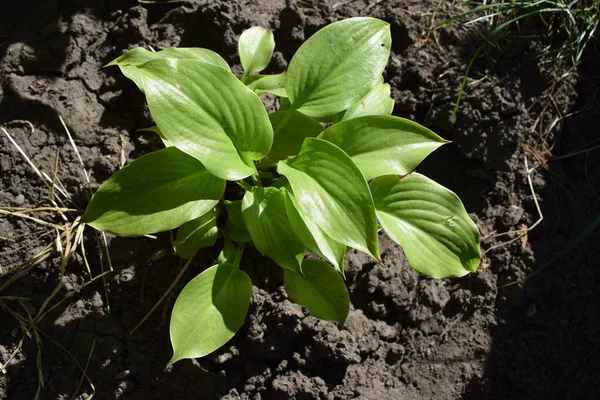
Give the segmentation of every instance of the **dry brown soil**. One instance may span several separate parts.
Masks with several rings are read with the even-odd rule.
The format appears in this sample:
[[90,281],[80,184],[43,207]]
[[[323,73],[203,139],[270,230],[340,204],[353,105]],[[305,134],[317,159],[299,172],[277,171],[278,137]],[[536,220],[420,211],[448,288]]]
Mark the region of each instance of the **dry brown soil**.
[[[545,218],[525,239],[487,252],[478,272],[462,279],[434,280],[418,276],[407,264],[400,248],[382,236],[384,266],[376,264],[361,254],[347,255],[347,278],[353,307],[344,328],[309,316],[285,297],[280,270],[253,252],[242,265],[256,284],[251,308],[244,327],[226,347],[205,359],[183,361],[165,371],[171,353],[167,325],[174,294],[133,336],[128,333],[152,307],[173,280],[182,264],[171,252],[168,233],[153,239],[108,238],[114,272],[92,283],[79,255],[68,263],[62,289],[51,305],[58,304],[38,325],[41,354],[34,337],[24,337],[22,348],[0,375],[0,399],[34,399],[40,371],[45,383],[40,396],[44,399],[126,399],[572,399],[597,398],[600,367],[600,281],[598,229],[588,229],[599,216],[600,166],[598,152],[571,154],[598,145],[600,129],[598,99],[598,41],[590,45],[578,73],[556,82],[569,66],[547,51],[561,44],[534,20],[498,38],[499,47],[487,49],[475,62],[455,125],[449,120],[466,65],[480,38],[481,24],[468,27],[456,24],[422,37],[424,30],[458,12],[459,3],[434,0],[346,1],[289,0],[205,1],[200,4],[139,4],[133,0],[0,0],[0,122],[40,169],[50,173],[60,149],[59,177],[81,208],[85,207],[86,185],[79,164],[55,111],[59,111],[69,126],[95,188],[120,167],[122,154],[127,161],[159,147],[159,142],[137,129],[152,125],[141,93],[115,69],[100,67],[132,47],[204,46],[220,53],[240,71],[235,45],[241,31],[255,24],[273,29],[278,47],[268,72],[281,72],[301,43],[325,24],[348,16],[369,15],[389,21],[393,36],[392,56],[385,75],[392,86],[396,115],[415,119],[453,142],[430,156],[420,170],[458,193],[483,233],[483,250],[513,236],[493,237],[493,233],[516,231],[538,220],[524,160],[528,158],[533,186]],[[35,207],[48,205],[48,191],[3,133],[0,137],[0,207]],[[19,263],[40,250],[55,234],[36,239],[43,227],[16,217],[0,218],[0,287]],[[0,293],[0,299],[15,312],[35,314],[58,282],[59,259],[51,258]],[[7,309],[0,309],[0,363],[5,363],[18,345],[24,333]],[[546,131],[554,152],[545,169],[524,146]],[[87,230],[85,243],[93,275],[99,275],[103,256],[91,229]],[[205,254],[184,276],[182,284],[207,266],[214,254]],[[499,288],[545,265],[546,269],[518,286]],[[554,120],[575,111],[580,113],[560,121],[548,131]],[[93,389],[77,364],[85,368]]]

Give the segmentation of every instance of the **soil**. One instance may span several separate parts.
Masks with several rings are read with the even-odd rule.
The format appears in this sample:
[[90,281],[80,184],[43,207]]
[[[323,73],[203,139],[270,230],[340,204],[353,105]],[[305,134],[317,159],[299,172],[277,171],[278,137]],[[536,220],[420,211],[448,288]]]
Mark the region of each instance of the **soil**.
[[[600,165],[597,151],[580,152],[597,145],[600,130],[598,40],[589,45],[578,72],[558,80],[570,66],[545,49],[558,47],[542,25],[524,22],[519,32],[510,31],[475,61],[454,124],[451,115],[465,69],[484,27],[455,24],[421,37],[428,28],[458,12],[455,4],[433,0],[367,1],[256,0],[142,5],[133,0],[24,0],[0,3],[0,122],[39,169],[51,174],[59,150],[58,176],[79,207],[84,208],[88,185],[58,115],[63,116],[89,173],[93,190],[123,163],[160,146],[154,138],[135,130],[152,125],[142,94],[115,69],[101,67],[131,47],[207,47],[220,53],[240,72],[235,46],[241,31],[255,24],[274,30],[277,48],[268,72],[282,72],[299,44],[325,24],[350,16],[369,15],[389,21],[393,37],[392,56],[385,75],[396,101],[394,114],[420,121],[453,143],[432,154],[419,169],[459,194],[482,232],[485,255],[478,272],[462,279],[436,280],[417,275],[408,265],[400,248],[382,235],[383,266],[359,253],[350,253],[345,260],[352,307],[344,327],[312,318],[286,298],[279,269],[256,253],[247,255],[243,266],[255,284],[251,309],[243,328],[226,347],[203,359],[182,361],[165,370],[171,353],[167,323],[176,292],[133,334],[129,333],[163,294],[183,265],[170,249],[168,233],[155,238],[107,238],[113,271],[91,283],[83,258],[76,256],[67,265],[60,289],[36,332],[26,336],[10,310],[24,316],[40,309],[59,281],[60,258],[52,256],[0,293],[0,363],[9,365],[0,374],[0,399],[34,399],[41,376],[40,399],[210,399],[574,399],[597,398],[600,367],[600,279],[598,237]],[[50,207],[47,188],[3,133],[0,137],[0,207]],[[7,216],[0,219],[0,287],[19,265],[54,240],[55,232],[25,219]],[[92,276],[98,276],[108,264],[97,235],[87,228],[85,246]],[[507,245],[492,248],[537,221],[536,198],[545,219],[526,236]],[[193,263],[175,292],[216,256],[208,253]],[[542,133],[553,147],[544,164],[532,154],[539,154]],[[542,268],[537,274],[516,285],[504,286]]]

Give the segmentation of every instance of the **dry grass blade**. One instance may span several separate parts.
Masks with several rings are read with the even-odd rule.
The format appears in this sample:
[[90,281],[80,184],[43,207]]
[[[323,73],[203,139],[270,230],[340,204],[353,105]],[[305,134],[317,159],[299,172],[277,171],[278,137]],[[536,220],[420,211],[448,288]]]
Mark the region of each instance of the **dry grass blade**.
[[83,173],[84,177],[89,189],[91,185],[90,178],[88,173],[85,168],[81,155],[65,122],[61,114],[57,112],[58,117],[68,137],[70,143],[75,153],[82,168]]
[[54,255],[55,251],[53,243],[50,243],[42,250],[30,258],[20,266],[16,270],[10,277],[9,279],[0,286],[0,293],[7,288],[24,274],[42,263],[50,257]]
[[[109,267],[105,266],[104,256],[100,260],[102,272],[94,277],[87,258],[84,242],[85,224],[81,223],[80,216],[74,217],[68,213],[81,213],[80,207],[69,207],[65,204],[74,205],[73,199],[63,185],[58,175],[60,163],[60,151],[56,151],[53,167],[50,176],[35,165],[6,129],[0,128],[7,138],[49,190],[48,200],[54,207],[25,208],[21,207],[0,207],[0,216],[20,218],[41,226],[45,229],[35,230],[35,235],[44,232],[37,240],[55,232],[55,238],[35,255],[13,269],[9,275],[0,276],[0,293],[4,292],[22,276],[53,257],[59,256],[59,268],[56,286],[33,315],[24,304],[32,299],[16,296],[0,296],[0,308],[17,321],[23,333],[23,337],[7,362],[0,365],[3,373],[7,364],[14,359],[22,347],[25,336],[35,339],[38,350],[36,360],[38,371],[38,389],[33,399],[40,399],[45,380],[42,365],[42,342],[40,334],[49,339],[69,355],[83,373],[73,397],[77,395],[86,379],[93,392],[89,398],[94,398],[95,388],[87,373],[88,368],[95,346],[94,341],[84,369],[67,349],[38,329],[40,322],[52,311],[75,293],[71,291],[61,298],[57,299],[62,287],[66,267],[71,259],[80,252],[90,280],[83,285],[84,287],[102,278],[108,308],[108,291],[105,278],[113,269],[106,238],[103,233],[99,234],[98,243],[103,249]],[[57,113],[65,132],[81,166],[88,194],[91,196],[90,176],[85,169],[82,157],[61,115]],[[26,317],[13,309],[4,301],[19,301],[25,313]],[[63,223],[48,222],[48,219],[55,219],[61,216]],[[23,120],[34,132],[34,127],[30,122]],[[15,238],[6,238],[12,242],[16,242]]]
[[[19,152],[23,157],[29,165],[40,178],[50,190],[52,183],[52,179],[49,178],[47,174],[42,173],[35,165],[23,150],[16,142],[8,132],[5,128],[0,127],[0,128],[12,144]],[[65,199],[70,199],[70,195],[62,190],[59,186],[55,184],[54,187],[57,191],[63,195]]]
[[45,380],[43,372],[42,363],[42,345],[41,338],[37,330],[31,314],[28,309],[23,302],[19,302],[21,306],[27,315],[27,328],[23,329],[27,334],[31,336],[31,331],[35,340],[36,344],[38,350],[36,358],[36,363],[38,371],[38,388],[35,395],[34,399],[36,400],[40,398],[41,392],[45,385]]
[[[33,247],[33,244],[43,238],[55,232],[52,228],[48,230],[41,230],[35,231],[31,233],[26,234],[15,237],[15,240],[10,241],[16,242],[19,237],[26,237],[32,235],[36,235],[41,232],[41,234],[30,239],[24,240],[25,241],[20,241],[22,244],[18,246],[7,251],[3,251],[2,254],[6,256],[7,255],[18,253],[25,249]],[[0,277],[2,274],[2,268],[0,265]]]
[[[531,176],[535,170],[534,168],[530,169],[526,156],[524,162],[527,176],[527,180],[536,208],[539,218],[530,226],[524,228],[517,231],[518,235],[510,240],[494,245],[490,247],[483,252],[484,255],[490,251],[498,248],[503,247],[514,242],[518,241],[527,236],[528,233],[539,225],[543,221],[544,217],[542,213],[541,208],[537,199],[537,195],[534,188]],[[510,232],[505,232],[488,236],[489,237],[499,237],[515,233],[515,231],[508,231]]]
[[[91,188],[90,176],[86,170],[84,163],[78,148],[75,143],[66,123],[61,114],[57,111],[55,106],[55,111],[63,127],[71,145],[79,161],[87,186],[88,199],[92,197]],[[102,270],[100,276],[102,280],[105,294],[107,311],[110,315],[110,305],[106,280],[105,275],[106,270],[101,257],[100,261]],[[113,268],[106,237],[104,231],[101,234],[101,241],[106,258],[108,262],[108,271],[112,272]],[[91,277],[91,273],[83,247],[82,248],[82,257],[84,258],[86,266]],[[121,160],[124,160],[124,147],[127,145],[121,136],[122,142],[122,149]],[[98,238],[98,233],[95,234]],[[98,253],[102,255],[102,252]]]
[[[71,398],[71,400],[75,398],[82,386],[85,379],[87,379],[89,384],[93,391],[93,394],[87,399],[93,399],[95,392],[95,387],[90,379],[87,374],[87,370],[89,366],[90,361],[93,354],[96,342],[96,339],[94,339],[84,368],[82,369],[75,357],[71,355],[73,359],[82,372],[82,375],[78,385]],[[67,353],[71,353],[67,351]]]
[[74,254],[78,245],[77,240],[81,240],[82,236],[80,233],[84,226],[80,225],[78,221],[68,226],[63,235],[57,235],[56,242],[56,247],[60,257],[58,283],[51,293],[44,301],[38,311],[34,321],[36,323],[40,321],[52,308],[45,312],[50,302],[59,292],[63,285],[63,279],[66,266],[68,262]]
[[599,145],[587,148],[567,154],[550,158],[548,161],[553,161],[560,160],[591,152],[600,149],[600,145]]
[[53,213],[72,212],[80,212],[80,210],[75,208],[53,207],[40,207],[34,208],[12,207],[2,207],[2,209],[9,211],[19,212],[24,214],[27,213],[43,213],[48,215],[52,215]]
[[56,187],[56,183],[58,179],[57,173],[59,162],[59,156],[60,152],[59,149],[57,149],[55,157],[54,167],[52,173],[52,181],[50,189],[49,197],[50,201],[54,201],[55,192],[54,188]]
[[505,288],[522,283],[541,272],[566,255],[576,248],[595,231],[600,225],[600,215],[598,215],[578,236],[569,243],[555,256],[545,263],[540,267],[530,273],[523,278],[509,283],[504,285],[500,286],[500,288]]
[[99,248],[101,243],[102,249],[99,249],[99,254],[102,254],[103,249],[108,264],[108,270],[106,269],[102,258],[100,258],[100,261],[102,273],[100,274],[103,284],[106,302],[107,313],[110,314],[110,304],[107,285],[105,277],[107,274],[114,271],[112,261],[109,250],[106,235],[104,232],[100,232],[96,231],[96,237],[100,236],[101,240],[97,241]]
[[20,212],[12,212],[2,209],[0,209],[0,214],[17,217],[25,219],[30,220],[40,225],[52,227],[53,228],[62,231],[66,229],[63,226],[59,225],[36,218],[25,214]]
[[158,307],[167,297],[172,291],[176,286],[179,281],[183,276],[194,258],[195,257],[190,257],[185,264],[181,270],[161,297],[155,304],[151,309],[133,329],[131,329],[130,334],[131,335],[143,324]]
[[[16,356],[21,349],[23,345],[24,338],[22,337],[19,341],[16,347],[5,362],[4,363],[0,363],[0,372],[4,374],[8,374],[6,368],[12,361]],[[1,308],[10,313],[10,308],[7,307],[2,299],[0,299],[0,308]]]

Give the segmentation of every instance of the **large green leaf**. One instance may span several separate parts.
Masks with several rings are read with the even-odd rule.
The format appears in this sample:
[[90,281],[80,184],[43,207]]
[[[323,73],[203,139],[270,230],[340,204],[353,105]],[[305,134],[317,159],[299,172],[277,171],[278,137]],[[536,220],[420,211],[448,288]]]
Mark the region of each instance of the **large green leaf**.
[[193,257],[197,250],[203,247],[209,247],[214,245],[218,236],[217,219],[217,212],[214,208],[207,213],[182,225],[177,231],[176,237],[173,243],[174,250],[181,258],[188,259]]
[[200,274],[186,285],[178,297],[173,308],[170,324],[170,335],[174,354],[169,362],[169,366],[182,359],[203,357],[219,348],[231,339],[243,323],[250,303],[252,292],[252,283],[247,274],[230,264],[219,264],[211,267]]
[[447,142],[443,139],[428,129],[410,120],[392,116],[366,116],[337,123],[326,129],[319,137],[336,145],[346,152],[361,170],[368,181],[378,176],[391,174],[404,175],[411,172],[430,153]]
[[383,82],[383,78],[378,82],[364,98],[342,113],[338,114],[339,120],[343,121],[363,116],[374,115],[391,115],[394,107],[394,100],[390,97],[391,91],[390,85]]
[[303,215],[292,193],[286,190],[286,210],[291,225],[294,231],[300,238],[309,251],[326,259],[333,264],[338,271],[344,276],[344,257],[347,247],[328,236],[310,217]]
[[340,274],[336,271],[328,264],[322,261],[310,259],[305,259],[302,265],[303,275],[298,274],[288,270],[284,270],[284,286],[288,295],[291,300],[304,307],[314,316],[318,318],[344,323],[349,313],[349,295],[343,279]]
[[321,117],[335,114],[348,108],[360,100],[377,84],[388,60],[391,44],[391,35],[388,23],[377,19],[360,17],[342,20],[324,27],[307,40],[298,50],[290,62],[286,76],[286,91],[295,109],[311,117]]
[[214,65],[194,60],[178,60],[170,59],[150,61],[140,66],[139,69],[144,79],[144,86],[150,110],[161,132],[170,143],[201,161],[211,173],[223,179],[234,180],[242,179],[256,172],[252,161],[263,158],[272,147],[273,133],[266,111],[259,97],[238,80],[232,73]]
[[270,61],[275,47],[275,43],[273,33],[264,27],[256,26],[246,30],[241,34],[238,45],[238,50],[242,66],[244,70],[244,76],[261,71],[266,68]]
[[391,238],[402,246],[408,260],[415,270],[425,275],[437,278],[458,277],[477,270],[480,260],[480,233],[467,213],[462,203],[456,194],[417,172],[403,177],[392,175],[376,178],[370,184],[379,220],[384,230]]
[[82,219],[86,223],[100,230],[123,236],[136,236],[173,229],[205,214],[217,204],[224,192],[226,182],[210,174],[198,160],[172,146],[140,157],[111,176],[97,191],[92,198]]
[[269,117],[275,133],[273,145],[273,150],[283,155],[288,156],[298,154],[303,142],[306,137],[317,137],[325,128],[317,121],[303,114],[296,111],[278,111],[269,115]]
[[334,144],[318,138],[306,138],[298,155],[294,159],[278,162],[278,172],[288,179],[300,210],[304,216],[310,218],[330,237],[336,241],[369,254],[379,260],[379,252],[376,215],[370,191],[366,181],[361,172],[347,154]]
[[301,273],[301,264],[305,251],[305,247],[300,239],[291,228],[287,215],[285,205],[285,194],[281,189],[258,187],[253,187],[251,191],[247,191],[242,202],[242,215],[255,246],[261,253],[269,257],[282,267]]
[[152,60],[161,59],[189,59],[198,60],[209,63],[230,71],[229,65],[220,55],[210,50],[202,48],[166,48],[156,52],[147,50],[143,48],[137,48],[127,52],[105,66],[119,65],[123,74],[134,82],[142,92],[144,92],[143,83],[139,70],[132,68],[123,68],[126,66],[138,66]]

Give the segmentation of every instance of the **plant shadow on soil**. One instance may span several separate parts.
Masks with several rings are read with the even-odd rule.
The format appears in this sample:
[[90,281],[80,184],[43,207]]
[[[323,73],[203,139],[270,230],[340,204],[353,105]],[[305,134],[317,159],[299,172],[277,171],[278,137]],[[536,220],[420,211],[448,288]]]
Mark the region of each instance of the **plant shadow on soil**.
[[[81,287],[88,278],[80,258],[68,266],[62,295],[72,295],[43,320],[41,329],[68,349],[83,367],[90,356],[87,371],[98,391],[96,398],[261,398],[277,399],[494,398],[594,398],[599,342],[595,233],[580,246],[520,287],[496,289],[551,259],[598,214],[598,202],[589,186],[598,188],[599,166],[592,153],[551,162],[546,185],[536,178],[546,221],[529,235],[529,251],[518,244],[490,253],[491,267],[463,279],[440,281],[422,278],[411,270],[398,247],[382,236],[384,267],[355,252],[347,257],[347,279],[353,307],[345,328],[316,320],[288,300],[281,287],[282,272],[254,251],[245,253],[245,267],[255,286],[248,319],[231,343],[208,358],[178,362],[170,371],[163,370],[171,355],[168,337],[168,321],[173,295],[132,335],[128,334],[164,292],[177,274],[180,261],[171,254],[168,234],[158,235],[158,240],[114,238],[108,244],[115,272],[107,277],[109,315],[102,281]],[[69,123],[97,185],[118,167],[120,133],[131,141],[124,155],[131,159],[159,146],[158,142],[133,131],[151,124],[142,96],[123,79],[116,68],[99,71],[101,66],[133,46],[203,46],[215,50],[236,64],[235,39],[244,28],[258,24],[273,28],[278,46],[270,72],[280,72],[306,37],[335,19],[368,13],[391,22],[395,45],[386,78],[392,83],[397,115],[413,118],[455,142],[436,151],[420,170],[458,193],[487,232],[507,230],[535,219],[535,209],[523,172],[519,145],[531,116],[526,110],[529,98],[539,96],[546,86],[530,54],[521,61],[520,47],[502,63],[477,62],[472,72],[480,79],[492,65],[500,77],[485,80],[465,95],[456,127],[449,123],[449,114],[476,36],[458,28],[440,33],[440,45],[431,42],[417,47],[418,35],[430,24],[423,11],[439,5],[437,0],[418,6],[401,1],[370,8],[366,0],[339,7],[304,1],[249,1],[247,14],[236,2],[210,1],[203,5],[138,5],[135,0],[96,2],[49,1],[40,9],[32,0],[9,14],[10,23],[1,32],[0,55],[6,77],[0,77],[0,123],[26,118],[53,139],[30,147],[32,154],[51,145],[66,144],[47,90],[64,91],[84,106],[58,101],[58,107]],[[75,394],[82,374],[69,355],[45,339],[42,354],[46,399]],[[36,345],[27,340],[21,357],[8,368],[8,381],[0,377],[0,395],[8,393],[11,399],[31,399],[37,388]],[[598,121],[592,112],[567,121],[555,154],[568,154],[597,139]],[[55,259],[14,287],[14,294],[36,294],[34,305],[39,306],[57,281]],[[0,148],[12,169],[1,164],[9,204],[19,192],[34,197],[35,176],[25,174],[33,183],[18,185],[23,168],[17,153]],[[9,323],[0,328],[0,360],[5,361],[6,350],[14,348],[17,328]],[[172,295],[216,257],[208,253],[194,262]],[[582,79],[594,82],[594,52],[588,52]],[[87,232],[91,261],[102,257],[91,229]],[[72,157],[64,174],[76,176],[79,168]],[[595,100],[592,93],[582,93],[578,107]],[[81,190],[79,181],[72,179],[68,189]],[[33,25],[42,29],[40,36],[26,28]],[[49,84],[32,91],[31,86],[47,80]],[[85,379],[80,393],[91,393]],[[93,272],[101,272],[99,264],[93,263]],[[585,83],[580,90],[594,92]]]

